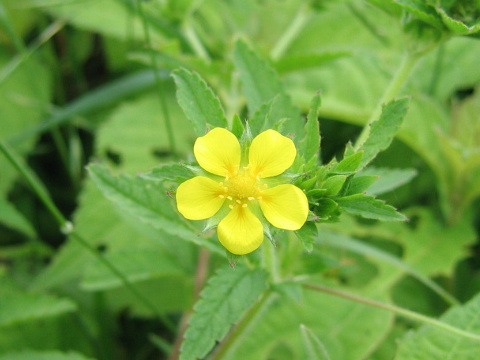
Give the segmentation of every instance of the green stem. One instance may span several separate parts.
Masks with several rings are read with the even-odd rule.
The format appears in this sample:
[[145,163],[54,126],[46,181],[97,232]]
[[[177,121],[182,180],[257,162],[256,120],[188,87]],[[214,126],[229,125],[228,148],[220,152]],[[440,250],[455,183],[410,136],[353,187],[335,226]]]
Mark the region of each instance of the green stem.
[[249,333],[256,324],[258,320],[263,313],[267,309],[274,299],[274,293],[267,291],[261,299],[260,301],[255,304],[237,326],[221,344],[213,354],[210,360],[219,360],[225,357],[236,349],[240,345],[240,341],[243,335]]
[[430,317],[394,305],[388,304],[365,298],[349,293],[319,285],[309,284],[302,284],[302,286],[308,289],[330,294],[350,300],[355,302],[385,310],[390,311],[398,315],[423,323],[431,325],[444,330],[476,341],[480,341],[480,335],[469,332],[450,325]]
[[195,54],[195,55],[209,63],[211,60],[209,55],[191,24],[186,21],[183,27],[183,31],[185,38],[188,42]]
[[18,157],[7,145],[0,141],[0,150],[11,164],[25,179],[43,203],[56,219],[64,233],[68,233],[74,239],[83,247],[91,253],[96,259],[110,270],[135,297],[145,306],[172,331],[176,329],[172,321],[160,312],[153,303],[139,292],[121,271],[112,264],[92,245],[77,233],[73,229],[72,223],[67,220],[56,206],[42,183],[32,171],[25,165],[21,161]]
[[295,39],[303,29],[306,24],[310,18],[311,14],[308,5],[302,5],[299,10],[290,24],[271,50],[270,55],[273,60],[277,60],[283,56],[290,46]]
[[149,28],[140,0],[136,0],[137,10],[142,22],[145,38],[149,51],[152,67],[154,71],[154,76],[158,91],[162,112],[164,118],[167,135],[171,152],[174,154],[176,153],[176,146],[174,136],[173,129],[170,116],[167,105],[166,98],[162,91],[162,83],[159,74],[159,68],[157,60],[152,44],[150,35]]
[[368,137],[370,133],[370,129],[373,122],[377,121],[381,113],[383,104],[393,99],[400,91],[406,82],[412,71],[421,56],[417,54],[406,52],[396,73],[390,82],[380,100],[369,118],[368,122],[364,127],[356,142],[355,147],[357,150],[361,147]]

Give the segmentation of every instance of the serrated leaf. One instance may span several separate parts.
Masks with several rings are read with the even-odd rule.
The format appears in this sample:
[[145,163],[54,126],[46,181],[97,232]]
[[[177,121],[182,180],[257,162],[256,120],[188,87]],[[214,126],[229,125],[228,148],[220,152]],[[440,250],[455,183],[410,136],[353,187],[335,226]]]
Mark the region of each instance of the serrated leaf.
[[67,299],[63,299],[48,295],[38,294],[16,293],[9,293],[1,296],[0,299],[0,326],[8,325],[17,322],[43,318],[60,315],[68,312],[72,312],[76,310],[76,305],[71,301]]
[[318,338],[315,333],[305,326],[306,325],[301,324],[300,327],[302,334],[302,338],[304,346],[306,350],[308,360],[330,360],[330,356],[329,356],[325,347],[321,341]]
[[266,124],[269,124],[269,118],[273,103],[274,99],[266,103],[262,104],[255,112],[252,118],[248,121],[252,135],[255,136],[267,128]]
[[302,154],[305,159],[307,163],[313,158],[318,159],[320,148],[321,137],[320,134],[320,129],[318,119],[318,114],[321,103],[321,99],[319,93],[313,97],[311,101],[310,110],[307,117],[307,122],[305,126],[305,131],[306,135],[303,141],[302,148],[303,153]]
[[398,4],[402,7],[416,16],[423,21],[439,29],[443,29],[443,25],[441,20],[437,14],[435,13],[435,9],[431,6],[420,0],[394,0],[394,2]]
[[318,234],[318,230],[315,224],[311,222],[306,222],[303,227],[296,231],[295,232],[296,235],[300,240],[305,249],[310,253],[313,249],[313,245],[315,242],[317,238]]
[[370,219],[389,221],[405,221],[406,217],[397,211],[391,206],[386,204],[384,201],[373,198],[375,197],[358,194],[335,199],[339,206],[348,213]]
[[417,175],[417,169],[397,169],[375,168],[368,167],[368,168],[361,172],[362,176],[376,176],[377,180],[366,190],[367,195],[379,195],[393,190],[409,182]]
[[[446,359],[465,360],[477,360],[480,353],[480,341],[467,338],[459,335],[431,325],[423,325],[420,329],[408,333],[399,345],[398,351],[395,360],[442,360]],[[480,295],[478,295],[464,305],[451,308],[440,320],[455,327],[475,334],[480,335]]]
[[320,187],[326,189],[326,195],[333,196],[331,195],[336,195],[342,188],[347,178],[345,175],[335,175],[326,179]]
[[84,355],[72,352],[63,353],[58,351],[42,351],[26,350],[24,351],[12,352],[0,355],[0,360],[94,360],[93,358],[84,356]]
[[349,174],[354,172],[359,168],[364,156],[364,152],[363,151],[359,151],[359,152],[354,153],[345,157],[336,165],[332,171],[334,173],[344,173]]
[[185,69],[179,69],[172,72],[177,88],[177,99],[185,114],[189,118],[193,125],[195,132],[198,136],[203,136],[207,132],[208,124],[214,127],[227,127],[227,122],[224,111],[219,100],[208,86],[206,82],[196,73],[192,73]]
[[189,326],[185,334],[185,338],[181,348],[180,360],[193,360],[205,357],[214,346],[217,341],[223,339],[232,325],[237,322],[246,310],[255,303],[267,286],[267,274],[259,269],[251,270],[244,266],[238,266],[234,269],[227,267],[219,270],[209,281],[206,287],[201,294],[201,298],[194,307],[194,313],[191,318]]
[[[179,275],[183,274],[182,268],[163,251],[152,249],[130,249],[114,252],[110,252],[104,257],[128,278],[131,283],[161,277]],[[123,282],[101,263],[97,261],[87,268],[81,284],[82,288],[89,291],[95,291],[115,288],[123,286]]]
[[148,180],[137,177],[132,177],[127,175],[113,176],[107,168],[103,166],[95,164],[91,164],[87,168],[92,179],[105,196],[119,207],[146,223],[156,228],[177,236],[201,246],[205,246],[211,250],[223,254],[221,247],[200,237],[192,230],[187,225],[180,217],[174,209],[171,198],[167,194],[166,190],[159,184],[155,183],[151,184]]
[[[254,125],[255,130],[259,131],[263,128],[277,128],[279,122],[283,120],[282,128],[283,133],[295,135],[294,141],[297,143],[304,137],[303,121],[300,110],[294,106],[291,99],[286,93],[274,69],[242,40],[237,40],[234,49],[233,58],[236,68],[238,69],[247,101],[250,117],[254,117],[256,112],[260,109],[262,105],[271,102],[271,108],[266,107],[258,115],[260,121]],[[262,119],[266,119],[264,123]]]
[[368,189],[377,181],[379,177],[375,175],[365,175],[359,176],[350,177],[347,181],[343,191],[342,189],[342,195],[347,196],[356,194],[363,193]]
[[441,7],[437,6],[436,9],[440,15],[442,20],[446,27],[456,35],[468,35],[476,33],[480,31],[480,24],[478,23],[471,26],[468,26],[462,22],[455,19],[448,15]]
[[163,182],[168,181],[176,183],[180,183],[194,177],[194,173],[190,169],[184,165],[178,164],[168,164],[166,165],[162,165],[154,168],[149,172],[144,174],[140,174],[141,177],[150,180]]
[[271,100],[277,95],[283,93],[283,87],[277,75],[271,66],[264,60],[259,57],[243,40],[239,39],[235,44],[233,55],[234,64],[239,71],[250,114],[254,114],[263,104]]
[[400,99],[391,101],[382,107],[382,112],[380,118],[372,124],[369,136],[360,149],[365,152],[361,163],[362,168],[365,166],[375,158],[378,153],[388,148],[399,129],[407,112],[409,99],[407,98],[402,98]]

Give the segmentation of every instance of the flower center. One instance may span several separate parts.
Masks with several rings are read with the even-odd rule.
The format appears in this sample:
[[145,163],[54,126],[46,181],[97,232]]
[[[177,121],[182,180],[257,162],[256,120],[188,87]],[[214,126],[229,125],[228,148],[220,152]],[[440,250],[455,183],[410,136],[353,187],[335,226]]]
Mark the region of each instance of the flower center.
[[258,183],[258,179],[248,173],[238,173],[228,179],[225,184],[228,189],[228,195],[234,199],[240,200],[257,198],[259,195]]

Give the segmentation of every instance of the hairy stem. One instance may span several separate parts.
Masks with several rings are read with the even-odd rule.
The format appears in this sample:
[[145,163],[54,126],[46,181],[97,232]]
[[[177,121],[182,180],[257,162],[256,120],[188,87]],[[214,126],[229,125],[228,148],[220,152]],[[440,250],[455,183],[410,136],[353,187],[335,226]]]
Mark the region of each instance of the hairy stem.
[[295,39],[303,29],[307,23],[311,16],[311,12],[308,5],[302,5],[288,27],[285,31],[280,37],[272,49],[270,55],[273,60],[277,60],[283,56],[290,46]]
[[398,69],[394,76],[385,90],[380,100],[374,109],[369,118],[361,133],[356,141],[355,148],[359,149],[367,139],[370,133],[370,129],[373,122],[377,121],[381,113],[383,104],[393,99],[400,91],[406,82],[415,66],[420,58],[419,55],[406,52]]
[[269,306],[275,298],[274,293],[267,290],[264,294],[260,301],[250,308],[249,312],[245,316],[215,351],[210,360],[220,360],[240,346],[240,341],[245,333],[246,335],[256,324],[263,312],[267,310]]

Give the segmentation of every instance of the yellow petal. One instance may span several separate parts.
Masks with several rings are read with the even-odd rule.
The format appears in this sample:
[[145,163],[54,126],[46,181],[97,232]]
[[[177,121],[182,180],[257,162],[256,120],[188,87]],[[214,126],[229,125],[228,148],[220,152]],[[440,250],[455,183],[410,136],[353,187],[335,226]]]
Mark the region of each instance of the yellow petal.
[[238,169],[241,158],[241,148],[238,140],[234,134],[223,128],[214,128],[205,135],[196,139],[194,146],[194,154],[197,161],[203,169],[213,174],[221,176],[225,176],[229,174],[233,174]]
[[262,197],[259,203],[262,211],[266,219],[273,225],[278,228],[289,230],[298,230],[303,226],[307,218],[309,210],[308,201],[306,196],[301,189],[291,184],[283,184],[264,191],[262,191]]
[[203,176],[197,176],[180,184],[176,192],[177,210],[186,218],[192,220],[200,220],[209,218],[216,214],[223,204],[225,199],[220,197],[223,193],[223,187],[215,181]]
[[261,178],[271,177],[281,174],[292,165],[296,155],[296,149],[292,140],[282,135],[278,132],[274,130],[266,130],[254,138],[249,149],[249,164],[254,175],[257,175]]
[[252,252],[258,248],[263,241],[264,236],[263,231],[263,227],[260,221],[247,207],[237,206],[219,223],[217,230],[219,240],[226,249],[232,253],[238,255],[243,255]]

